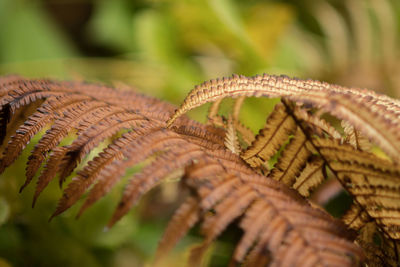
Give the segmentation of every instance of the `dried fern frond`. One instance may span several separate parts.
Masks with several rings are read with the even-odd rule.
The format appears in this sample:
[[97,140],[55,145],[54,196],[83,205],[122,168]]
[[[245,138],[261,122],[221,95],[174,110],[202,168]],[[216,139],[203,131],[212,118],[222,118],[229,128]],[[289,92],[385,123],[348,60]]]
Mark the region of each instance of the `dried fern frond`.
[[353,88],[347,88],[317,81],[309,80],[292,79],[285,76],[274,76],[265,74],[260,76],[249,77],[234,75],[230,78],[226,78],[209,81],[197,86],[192,90],[172,117],[167,123],[167,126],[171,126],[176,119],[189,110],[206,103],[211,102],[227,97],[251,96],[280,97],[319,108],[326,112],[328,112],[340,119],[348,121],[359,131],[379,145],[397,164],[400,164],[400,132],[398,128],[400,120],[400,102],[383,95],[379,95],[371,91]]
[[259,133],[256,138],[251,145],[241,156],[243,159],[253,167],[258,167],[262,164],[270,159],[287,140],[289,136],[296,130],[296,126],[295,122],[291,116],[287,113],[285,108],[283,104],[277,104],[274,110],[268,118],[266,125]]
[[317,157],[311,157],[304,168],[301,172],[296,179],[294,184],[292,185],[294,189],[298,191],[301,195],[307,197],[310,195],[310,191],[319,185],[326,178],[325,167],[325,162],[321,158]]
[[[266,179],[261,176],[241,174],[234,176],[225,175],[222,181],[215,185],[214,177],[224,170],[215,168],[215,172],[208,173],[203,176],[197,171],[195,177],[191,177],[192,170],[188,170],[187,183],[201,192],[209,191],[209,196],[215,189],[227,196],[201,207],[208,209],[212,206],[215,214],[209,214],[205,219],[202,226],[205,237],[203,244],[195,250],[192,259],[200,259],[201,255],[215,238],[220,234],[227,224],[244,214],[241,225],[245,233],[235,251],[233,258],[234,262],[241,262],[253,249],[262,254],[273,255],[270,264],[274,265],[295,263],[301,265],[307,262],[311,265],[320,261],[324,261],[328,264],[344,265],[353,264],[350,259],[342,256],[343,245],[348,248],[343,239],[347,235],[342,232],[344,227],[330,221],[329,216],[314,209],[312,213],[302,213],[298,207],[304,205],[308,206],[302,198],[290,198],[296,192],[290,191],[279,183],[271,179]],[[321,246],[325,239],[333,232],[342,233],[341,238],[335,238],[330,241],[332,246],[328,249]],[[308,252],[294,259],[292,253],[299,250]],[[307,227],[307,235],[299,234],[305,230],[301,227]],[[257,260],[253,266],[260,266],[261,262]],[[309,227],[315,223],[316,228]],[[221,191],[221,186],[224,186],[225,190]],[[209,162],[202,163],[208,166]],[[201,168],[195,165],[194,169]],[[199,197],[204,198],[203,194]]]
[[225,143],[225,147],[229,149],[232,153],[239,155],[241,151],[238,138],[235,127],[232,117],[229,117],[228,121],[227,122],[227,130],[224,145]]
[[[195,223],[200,222],[205,241],[193,251],[190,259],[199,263],[204,252],[230,224],[237,222],[244,232],[232,255],[232,264],[241,263],[248,266],[260,266],[260,264],[306,266],[317,265],[354,266],[364,259],[362,251],[353,242],[356,236],[350,229],[361,230],[372,222],[388,243],[397,244],[399,239],[400,209],[398,203],[400,188],[399,176],[400,143],[399,126],[400,102],[365,90],[345,88],[315,81],[265,75],[249,78],[241,76],[207,82],[195,88],[176,112],[173,105],[132,92],[122,92],[105,86],[74,82],[58,82],[46,80],[29,80],[18,77],[0,78],[0,134],[8,138],[7,124],[21,108],[33,104],[39,106],[11,137],[0,161],[0,171],[4,171],[20,154],[32,137],[46,127],[51,126],[35,147],[28,162],[26,186],[44,164],[43,172],[39,175],[34,201],[58,174],[61,184],[79,167],[81,168],[68,184],[52,217],[64,212],[89,192],[79,212],[78,216],[104,196],[119,182],[129,168],[139,164],[142,168],[129,179],[117,208],[108,225],[112,226],[133,207],[144,194],[178,171],[182,171],[181,185],[190,189],[190,194],[171,220],[157,253],[160,260]],[[326,168],[336,177],[353,198],[354,205],[344,219],[347,226],[322,210],[312,207],[305,198],[327,178]],[[240,108],[246,96],[282,97],[282,103],[277,104],[267,120],[267,124],[255,137],[239,119]],[[206,125],[193,121],[182,115],[191,108],[215,101],[209,113],[210,123]],[[381,158],[364,150],[359,133],[376,143],[389,155],[392,161]],[[344,136],[315,112],[317,108],[347,122]],[[218,115],[220,101],[225,97],[238,97],[231,114],[227,120]],[[95,158],[79,166],[93,149],[106,140],[110,143]],[[371,240],[359,236],[357,242],[368,251]],[[260,173],[274,156],[277,161],[269,172]],[[394,245],[385,247],[393,256],[398,249]],[[369,254],[372,261],[380,256]],[[73,139],[65,144],[67,136]]]
[[[307,137],[309,144],[309,152],[318,154],[320,158],[320,172],[316,179],[310,185],[303,193],[309,195],[309,189],[321,183],[326,175],[323,171],[325,166],[331,169],[348,192],[355,197],[357,205],[361,205],[362,213],[368,214],[377,224],[389,239],[399,240],[399,214],[396,200],[400,191],[399,187],[398,172],[400,139],[399,133],[400,101],[365,90],[337,86],[316,81],[292,79],[284,76],[270,76],[266,74],[262,76],[249,77],[239,76],[206,82],[196,87],[187,97],[181,106],[167,123],[171,126],[175,119],[188,110],[207,102],[219,101],[225,97],[252,96],[282,97],[286,113]],[[271,128],[275,130],[281,129],[272,123],[287,118],[274,112],[269,117],[277,116],[262,129],[251,147],[243,152],[244,158],[252,167],[260,166],[265,160],[254,157],[258,151],[253,148],[254,143],[269,140],[270,134],[265,137],[261,134]],[[294,108],[290,107],[290,101],[294,101],[307,107],[313,106],[344,120],[345,137],[341,136],[337,131],[323,120],[309,113],[300,106]],[[385,161],[372,154],[366,154],[360,155],[348,146],[340,143],[350,143],[356,150],[369,150],[369,144],[365,137],[375,142],[390,156],[393,162]],[[288,185],[296,184],[296,177],[302,167],[305,174],[312,173],[310,165],[304,166],[307,159],[306,155],[296,169],[297,173],[292,173],[285,180]],[[289,134],[293,134],[293,129],[287,136],[283,136],[276,150],[271,151],[266,160],[276,153],[288,139]],[[333,143],[337,146],[331,154],[327,148],[321,148],[320,143]],[[292,162],[289,156],[281,161],[285,164],[281,173],[288,173],[288,167]],[[272,169],[271,174],[279,173],[279,163]],[[356,164],[360,164],[356,172],[349,174]],[[287,152],[285,147],[282,155],[294,155]],[[329,137],[339,141],[332,142]],[[347,162],[347,168],[341,162]],[[357,186],[353,185],[353,181],[357,181]],[[275,146],[267,146],[270,150]],[[313,134],[320,138],[313,138]]]
[[308,140],[300,128],[297,128],[296,132],[295,132],[293,137],[283,151],[281,156],[278,160],[270,174],[270,176],[272,179],[280,181],[290,186],[294,184],[296,178],[305,165],[308,158],[311,154],[310,150],[307,147]]
[[346,135],[346,142],[350,144],[355,148],[361,150],[368,151],[371,149],[371,145],[369,141],[358,131],[349,123],[345,121],[342,121],[342,126]]

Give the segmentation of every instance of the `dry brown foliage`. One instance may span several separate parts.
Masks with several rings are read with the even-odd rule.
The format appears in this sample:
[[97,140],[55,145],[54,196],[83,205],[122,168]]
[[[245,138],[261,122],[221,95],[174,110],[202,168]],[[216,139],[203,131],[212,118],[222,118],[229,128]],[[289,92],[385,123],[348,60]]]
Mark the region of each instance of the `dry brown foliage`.
[[[21,190],[31,182],[42,165],[44,166],[38,178],[33,204],[52,179],[58,177],[60,184],[64,183],[84,158],[103,141],[124,131],[120,137],[114,138],[106,148],[84,166],[68,184],[52,217],[60,214],[77,202],[88,191],[87,197],[79,212],[78,216],[102,197],[123,177],[127,169],[140,163],[144,164],[143,168],[130,179],[108,226],[112,226],[136,204],[142,195],[158,185],[176,170],[184,170],[180,184],[190,189],[190,194],[173,216],[159,245],[156,257],[157,264],[195,224],[200,223],[204,242],[192,249],[189,258],[189,264],[199,265],[207,248],[231,223],[238,223],[243,230],[243,236],[236,246],[231,262],[232,266],[239,263],[245,266],[352,266],[366,264],[370,266],[395,266],[399,264],[400,242],[400,101],[366,90],[347,88],[311,80],[303,80],[266,75],[251,77],[237,76],[209,81],[195,87],[178,109],[168,103],[130,91],[121,91],[101,85],[76,82],[58,82],[50,80],[32,80],[14,76],[0,77],[0,138],[8,142],[4,147],[0,167],[1,173],[16,160],[32,137],[46,127],[50,126],[31,152],[26,170],[26,180]],[[341,220],[335,219],[308,198],[328,179],[329,174],[353,197],[354,204]],[[248,96],[282,98],[268,118],[265,126],[256,136],[238,119],[241,105]],[[208,102],[213,102],[207,125],[195,122],[184,115],[187,111]],[[218,114],[220,103],[226,97],[237,98],[230,117],[224,118]],[[321,117],[324,112],[342,120],[342,128],[335,128]],[[386,159],[370,152],[371,143],[380,147],[386,154]],[[74,140],[65,146],[59,144],[71,133],[75,134]],[[277,163],[270,167],[271,159],[277,156]],[[31,114],[27,119],[23,114]]]

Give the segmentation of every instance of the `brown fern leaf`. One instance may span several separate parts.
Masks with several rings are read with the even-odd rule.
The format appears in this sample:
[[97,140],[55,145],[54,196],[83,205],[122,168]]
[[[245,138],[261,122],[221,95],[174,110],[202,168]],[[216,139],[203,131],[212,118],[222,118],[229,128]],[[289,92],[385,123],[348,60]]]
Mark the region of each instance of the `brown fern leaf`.
[[317,157],[311,157],[304,168],[296,179],[295,183],[291,186],[303,196],[308,197],[311,191],[323,182],[326,177],[325,166],[325,162],[321,158]]
[[[281,185],[270,179],[266,179],[261,176],[257,178],[253,174],[239,179],[239,183],[236,188],[219,202],[215,203],[214,209],[216,214],[208,216],[204,221],[203,230],[206,236],[205,242],[199,247],[193,251],[191,258],[198,261],[212,240],[235,218],[239,217],[245,212],[246,216],[249,214],[259,215],[259,212],[249,213],[252,209],[253,205],[261,205],[260,203],[267,205],[273,210],[273,218],[277,218],[277,224],[273,224],[270,219],[263,218],[262,227],[260,226],[260,231],[268,231],[268,235],[260,246],[268,247],[271,255],[278,250],[286,238],[294,238],[288,233],[293,232],[293,236],[296,236],[296,240],[301,240],[298,249],[303,250],[311,250],[312,253],[306,254],[308,260],[314,256],[316,261],[320,261],[324,258],[334,261],[351,265],[351,260],[338,256],[351,247],[351,246],[342,239],[331,240],[332,249],[328,254],[325,247],[317,248],[323,244],[324,235],[328,236],[334,233],[339,234],[344,237],[344,226],[334,229],[339,226],[330,221],[329,217],[317,210],[313,210],[312,214],[304,214],[296,207],[301,207],[301,203],[306,203],[301,198],[295,200],[289,196],[295,193],[287,191]],[[311,234],[311,232],[305,237],[301,235],[294,234],[299,229],[295,225],[299,220],[300,228],[309,224],[313,220],[315,220],[315,228],[310,227],[320,234]],[[237,251],[237,261],[241,260],[243,256],[253,243],[243,241]],[[290,252],[291,246],[283,252],[284,256],[273,259],[274,264],[278,264],[282,259],[286,259],[285,255]],[[190,184],[199,187],[199,184],[196,182],[199,178],[188,176]],[[280,235],[270,235],[276,232],[273,225],[279,225],[281,230]],[[249,235],[254,224],[244,230]],[[203,186],[209,188],[213,182],[208,183],[202,182]],[[317,250],[321,250],[321,256],[315,256]],[[242,240],[251,240],[255,237],[247,237]],[[290,260],[299,259],[296,257],[289,257]],[[249,221],[256,222],[253,216]],[[260,248],[259,253],[264,253],[264,250]],[[318,238],[311,240],[312,236]],[[209,177],[210,173],[206,173],[207,177]],[[242,225],[248,225],[244,221]],[[316,247],[311,248],[315,243]],[[227,177],[229,180],[233,177]],[[353,252],[357,250],[352,248]],[[246,212],[246,208],[250,209]]]
[[114,134],[123,129],[133,129],[141,123],[145,123],[149,120],[139,114],[125,113],[117,113],[104,119],[88,128],[84,131],[80,132],[78,138],[70,145],[68,145],[68,151],[63,160],[62,168],[61,166],[60,181],[61,183],[69,176],[86,154],[87,154],[102,141],[109,137],[113,136]]
[[308,128],[312,130],[311,132],[321,137],[327,136],[338,140],[342,139],[342,137],[340,133],[332,126],[326,121],[317,116],[313,114],[311,114],[305,110],[298,107],[296,107],[293,112],[293,114],[297,120],[299,120],[306,123],[307,127]]
[[239,121],[235,121],[234,124],[235,127],[237,131],[240,135],[245,144],[248,146],[255,140],[255,136],[253,132],[246,126]]
[[271,172],[270,176],[274,179],[282,182],[291,187],[294,184],[296,177],[305,166],[308,158],[311,154],[310,150],[306,148],[308,142],[306,137],[300,128],[298,128],[294,136],[290,141],[283,151],[281,156]]
[[[168,131],[162,130],[158,127],[143,129],[138,133],[129,134],[130,144],[123,142],[124,146],[119,146],[117,151],[114,147],[112,151],[124,154],[127,159],[126,161],[116,161],[111,157],[104,162],[99,158],[94,161],[103,162],[95,172],[93,176],[78,176],[79,179],[71,183],[71,189],[67,188],[67,193],[62,199],[54,215],[57,215],[75,203],[88,187],[99,177],[101,177],[98,182],[93,188],[78,214],[79,217],[83,212],[100,198],[105,195],[122,176],[126,169],[142,161],[154,153],[163,151],[172,147],[190,143],[184,140],[185,137],[192,141],[196,134],[202,136],[203,130],[196,128],[187,129],[186,131],[181,129],[181,136]],[[222,148],[216,144],[212,145],[207,140],[196,137],[198,139],[203,140],[200,142],[196,141],[192,144],[208,149]],[[68,193],[77,187],[81,189]]]
[[[143,170],[130,181],[125,190],[123,196],[107,226],[110,227],[129,211],[131,207],[135,204],[142,195],[154,187],[160,180],[164,178],[174,170],[181,168],[183,168],[191,163],[195,159],[202,156],[205,153],[196,146],[192,146],[189,144],[182,149],[185,150],[180,152],[174,151],[166,152],[166,153],[157,158],[157,160]],[[170,158],[173,157],[175,161],[171,163]]]
[[369,222],[362,227],[359,232],[360,233],[356,241],[363,249],[368,260],[369,266],[397,266],[399,261],[400,243],[398,240],[393,240],[389,239],[382,235],[379,231],[379,227],[373,222]]
[[205,236],[205,240],[202,246],[201,251],[196,251],[196,258],[201,259],[202,257],[202,252],[204,253],[212,242],[233,220],[243,214],[249,205],[256,199],[257,195],[251,187],[242,184],[238,189],[233,191],[225,197],[214,207],[215,215],[211,215],[206,217],[202,225],[202,231]]
[[347,212],[343,215],[342,220],[342,221],[352,229],[357,230],[359,230],[367,224],[367,223],[372,221],[372,219],[364,209],[357,203],[353,203],[353,204]]
[[368,140],[358,131],[349,123],[345,121],[342,121],[342,126],[346,135],[346,137],[345,141],[350,144],[355,148],[360,150],[369,151],[372,147]]
[[123,175],[128,167],[136,165],[153,154],[163,152],[168,153],[167,151],[170,147],[179,145],[186,142],[175,135],[168,135],[168,133],[157,131],[132,141],[126,147],[118,150],[127,156],[127,160],[120,160],[113,162],[107,166],[105,166],[100,170],[98,175],[101,177],[96,185],[92,189],[88,197],[79,212],[78,216],[80,216],[83,212],[85,210],[108,192],[113,186]]
[[216,144],[218,148],[224,147],[225,135],[225,131],[221,129],[217,128],[211,128],[211,130],[209,126],[201,127],[198,126],[200,125],[192,125],[188,123],[183,124],[185,125],[181,125],[178,127],[173,127],[173,131],[184,136],[189,139],[193,142],[199,143],[204,142],[204,140],[208,141],[214,145],[215,146]]
[[[57,172],[60,172],[60,183],[65,180],[66,177],[70,175],[77,165],[89,151],[101,141],[111,136],[122,128],[133,128],[137,126],[138,122],[143,121],[147,121],[147,119],[137,114],[126,113],[124,114],[114,112],[112,116],[109,116],[103,119],[90,127],[89,124],[82,128],[82,123],[78,128],[81,132],[76,140],[72,144],[62,148],[59,153],[52,153],[45,168],[46,171],[39,177],[38,186],[35,193],[34,202],[40,193],[48,184],[50,177],[54,177]],[[82,129],[89,128],[85,131]]]
[[32,205],[32,207],[34,207],[37,200],[37,199],[41,193],[47,186],[55,177],[60,168],[61,164],[64,157],[68,150],[64,147],[57,147],[55,148],[54,148],[50,155],[50,157],[45,166],[40,176],[39,176],[34,195]]
[[82,171],[78,172],[77,176],[73,178],[71,184],[70,182],[64,191],[63,195],[54,214],[54,216],[61,213],[76,203],[89,187],[99,178],[102,173],[102,170],[115,161],[123,159],[123,150],[128,148],[129,145],[136,139],[150,133],[155,127],[143,127],[127,133],[113,142],[102,152],[85,166]]
[[261,76],[248,77],[235,75],[230,78],[226,78],[219,80],[212,80],[195,87],[189,94],[184,101],[181,106],[167,123],[169,128],[177,118],[191,109],[200,105],[226,97],[252,96],[283,97],[301,103],[314,106],[332,114],[340,119],[346,120],[367,137],[379,145],[396,163],[400,163],[400,132],[398,128],[399,123],[400,106],[400,102],[383,95],[379,95],[371,91],[352,88],[351,89],[310,80],[306,80],[292,79],[285,76],[273,76],[265,74]]
[[122,106],[127,109],[134,107],[137,109],[145,109],[148,111],[155,110],[153,111],[162,110],[169,112],[174,111],[174,106],[168,103],[160,101],[157,99],[129,91],[123,91],[123,92],[115,90],[113,88],[102,85],[90,83],[74,82],[60,82],[49,80],[35,80],[13,77],[11,79],[11,82],[7,82],[11,78],[4,77],[6,78],[1,78],[0,84],[5,80],[5,85],[1,88],[0,101],[2,106],[6,103],[12,102],[14,100],[25,96],[34,95],[35,93],[42,92],[42,97],[47,97],[74,93],[88,96],[93,99],[117,106]]
[[[28,181],[32,178],[42,163],[47,159],[46,165],[40,175],[34,199],[59,172],[62,181],[76,168],[78,163],[99,143],[123,129],[127,129],[127,133],[115,140],[83,168],[65,190],[53,217],[68,209],[91,187],[89,194],[79,214],[107,193],[123,176],[128,168],[143,162],[145,166],[129,180],[119,204],[109,224],[110,227],[120,218],[146,193],[178,170],[184,170],[182,185],[191,188],[191,195],[173,218],[159,249],[161,255],[170,249],[198,220],[203,219],[202,226],[205,242],[192,253],[194,260],[199,261],[204,250],[236,219],[240,221],[244,234],[232,259],[233,263],[247,261],[255,265],[268,262],[272,265],[311,266],[315,264],[346,266],[356,265],[363,257],[359,248],[353,244],[354,237],[340,221],[335,220],[325,212],[312,208],[304,198],[281,182],[259,174],[240,157],[225,147],[224,142],[227,131],[222,128],[201,124],[180,116],[184,110],[206,101],[221,99],[226,96],[242,96],[235,104],[233,118],[226,127],[234,143],[239,126],[238,115],[244,96],[255,95],[283,96],[289,99],[320,107],[338,117],[353,123],[362,117],[347,113],[353,109],[335,98],[349,95],[349,102],[356,101],[352,94],[364,100],[370,99],[376,109],[362,116],[375,115],[374,119],[387,127],[380,115],[383,106],[389,106],[391,110],[385,119],[397,116],[398,103],[390,103],[390,99],[360,90],[346,90],[317,82],[294,80],[272,76],[261,76],[253,78],[236,77],[206,84],[191,97],[168,123],[172,127],[166,128],[165,120],[173,114],[174,107],[169,104],[131,92],[121,92],[105,86],[73,82],[61,82],[7,78],[0,78],[0,103],[4,112],[0,120],[4,128],[17,109],[32,102],[37,102],[42,106],[31,116],[43,122],[36,128],[27,124],[24,135],[15,141],[17,151],[22,150],[34,133],[49,122],[53,124],[34,150],[28,166]],[[390,161],[379,160],[371,154],[335,142],[325,141],[325,137],[333,135],[333,130],[316,117],[296,115],[287,103],[278,105],[268,120],[265,131],[273,139],[268,141],[259,135],[247,151],[254,149],[252,157],[265,163],[284,146],[281,158],[274,171],[277,178],[295,186],[297,177],[301,187],[307,192],[320,181],[324,166],[332,167],[341,181],[345,184],[349,163],[355,164],[359,173],[365,172],[368,177],[366,189],[362,186],[359,177],[351,177],[354,188],[346,187],[355,196],[355,200],[384,231],[388,232],[395,223],[386,221],[382,214],[365,206],[370,203],[384,205],[383,212],[391,212],[390,207],[398,208],[391,201],[376,198],[383,192],[391,197],[396,196],[397,185],[392,178],[400,172]],[[397,138],[394,133],[371,132],[375,128],[354,126],[379,145]],[[59,143],[70,133],[77,134],[70,144],[59,147]],[[82,94],[82,100],[71,101],[64,105],[55,104],[63,98],[72,98]],[[53,109],[47,111],[52,116],[37,114],[55,100]],[[364,198],[365,190],[375,190],[376,195],[370,200]],[[387,153],[396,159],[396,149]],[[324,164],[320,164],[315,158],[323,159]],[[333,105],[339,109],[333,112]],[[320,137],[311,139],[314,134]]]
[[4,171],[5,168],[12,164],[22,151],[31,138],[36,134],[47,124],[54,120],[57,115],[57,112],[63,112],[70,105],[74,104],[78,102],[83,101],[88,98],[86,96],[78,95],[72,95],[70,96],[65,96],[57,98],[51,98],[47,101],[30,117],[24,123],[16,132],[16,135],[12,136],[10,141],[3,153],[2,159],[0,163],[0,172]]
[[232,117],[229,117],[228,121],[227,122],[227,126],[225,140],[224,145],[225,143],[226,148],[232,152],[234,154],[235,154],[239,155],[241,151],[238,138],[234,124]]
[[178,242],[187,232],[200,218],[200,209],[198,204],[198,200],[194,197],[188,197],[181,205],[176,211],[169,223],[162,238],[159,243],[156,254],[155,258],[158,264],[160,264],[165,256]]
[[[400,222],[400,171],[397,167],[392,165],[389,161],[381,159],[367,152],[356,150],[351,145],[340,145],[335,141],[326,139],[314,141],[321,154],[328,163],[330,168],[334,171],[344,187],[354,196],[357,202],[370,217],[374,219],[381,229],[391,238],[396,239],[400,239],[400,234],[399,230]],[[354,208],[354,212],[358,209]]]
[[47,153],[52,149],[56,147],[70,132],[75,127],[79,124],[80,120],[83,116],[89,116],[90,112],[99,108],[105,107],[105,104],[100,102],[94,101],[88,102],[84,101],[75,104],[71,107],[67,111],[63,113],[63,116],[58,118],[53,124],[52,126],[41,139],[35,147],[32,152],[28,160],[26,171],[26,181],[21,188],[21,191],[31,181],[37,171],[40,167],[42,163],[46,158]]
[[242,158],[253,167],[258,167],[264,162],[268,161],[288,139],[289,135],[293,133],[296,129],[296,124],[292,117],[287,113],[284,104],[277,104],[274,110],[269,117],[267,121],[266,125],[259,133],[249,148],[242,154]]

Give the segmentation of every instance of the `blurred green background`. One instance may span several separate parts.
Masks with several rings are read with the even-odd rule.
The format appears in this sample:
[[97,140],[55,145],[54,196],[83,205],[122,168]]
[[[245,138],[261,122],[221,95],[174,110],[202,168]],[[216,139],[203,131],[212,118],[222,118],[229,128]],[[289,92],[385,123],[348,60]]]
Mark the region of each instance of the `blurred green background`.
[[[140,91],[178,104],[193,86],[205,80],[233,74],[254,75],[258,73],[283,74],[305,78],[319,79],[348,86],[367,87],[395,97],[400,97],[400,63],[399,56],[400,2],[395,0],[292,0],[248,1],[228,0],[0,0],[0,75],[14,73],[29,77],[98,81],[119,87],[134,86]],[[144,198],[139,206],[108,232],[102,230],[120,197],[120,191],[123,183],[76,221],[74,208],[49,223],[48,218],[54,209],[61,192],[56,184],[51,185],[41,197],[35,210],[30,209],[33,185],[19,195],[18,190],[24,179],[24,165],[29,154],[25,153],[0,179],[0,266],[142,266],[150,263],[157,243],[179,199],[176,184],[167,183]],[[262,125],[272,105],[266,100],[248,99],[240,117],[255,131]],[[232,240],[237,239],[237,229],[228,229],[221,240],[215,244],[209,266],[219,266],[226,263],[232,250]],[[201,241],[195,228],[183,241],[165,265],[180,266],[189,245]],[[197,109],[191,116],[203,121],[206,107]]]

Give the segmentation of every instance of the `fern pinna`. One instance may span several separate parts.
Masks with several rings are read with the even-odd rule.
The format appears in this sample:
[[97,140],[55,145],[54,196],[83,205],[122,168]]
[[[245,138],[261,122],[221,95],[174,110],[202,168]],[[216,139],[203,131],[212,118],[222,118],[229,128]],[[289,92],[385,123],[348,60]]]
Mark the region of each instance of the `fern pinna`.
[[[77,82],[58,82],[50,80],[33,80],[15,76],[7,76],[0,79],[0,139],[5,144],[0,165],[1,173],[16,160],[32,137],[43,129],[49,127],[31,152],[26,169],[26,182],[22,185],[21,190],[32,181],[43,165],[37,182],[33,205],[40,194],[55,177],[63,184],[84,158],[105,139],[114,137],[109,145],[78,172],[67,185],[52,217],[62,213],[87,194],[78,216],[111,190],[124,175],[127,169],[140,163],[145,164],[129,181],[108,226],[112,226],[136,204],[141,196],[159,184],[174,171],[183,170],[180,182],[192,192],[183,202],[170,221],[158,247],[155,264],[162,264],[163,259],[179,240],[196,224],[200,224],[204,241],[192,249],[188,260],[190,264],[199,265],[207,248],[231,223],[238,223],[243,230],[243,234],[232,255],[231,265],[256,266],[350,266],[366,264],[370,266],[395,266],[399,263],[400,245],[400,101],[366,90],[347,88],[311,80],[302,80],[264,74],[253,77],[236,76],[209,81],[195,87],[178,109],[168,103],[130,91],[121,91],[102,85]],[[309,198],[311,192],[318,190],[327,179],[336,179],[353,199],[353,204],[341,220],[335,219]],[[249,96],[280,98],[262,130],[255,136],[239,119],[239,112],[244,99]],[[212,101],[207,124],[198,123],[185,116],[186,111]],[[237,98],[230,116],[224,117],[217,113],[224,97]],[[322,118],[326,112],[342,121],[342,127],[334,127]],[[382,157],[368,151],[373,145],[380,147],[388,156]],[[71,133],[77,137],[67,145],[60,144]],[[31,115],[21,122],[25,114]],[[381,242],[375,241],[378,234]]]

